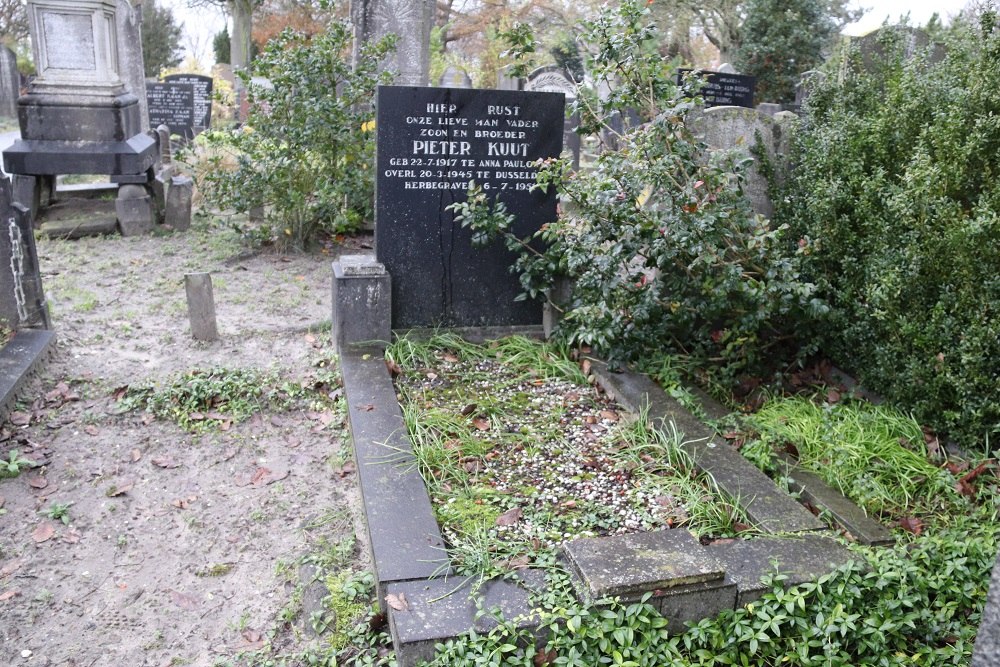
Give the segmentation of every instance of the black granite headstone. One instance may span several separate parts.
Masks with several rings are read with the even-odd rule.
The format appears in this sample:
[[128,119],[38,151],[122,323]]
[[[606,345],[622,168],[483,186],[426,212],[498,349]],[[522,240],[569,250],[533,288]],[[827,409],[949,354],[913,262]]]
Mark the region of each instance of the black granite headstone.
[[[703,99],[706,107],[723,106],[738,106],[750,108],[754,108],[755,80],[753,76],[704,70],[698,70],[697,74],[703,78],[705,82],[699,93]],[[677,77],[678,86],[682,84],[684,75],[693,70],[687,69],[679,69]]]
[[532,163],[539,158],[556,157],[561,154],[565,103],[563,94],[513,91],[383,86],[377,93],[376,255],[392,276],[392,327],[399,328],[442,326],[491,326],[536,325],[541,323],[541,302],[515,300],[521,290],[517,276],[509,272],[515,258],[499,241],[485,248],[472,247],[470,230],[461,227],[447,206],[465,200],[470,181],[482,186],[486,192],[499,198],[516,218],[513,232],[523,239],[556,217],[556,194],[531,191],[537,170]]
[[164,77],[164,82],[187,84],[192,85],[194,90],[194,113],[193,132],[197,133],[211,127],[213,80],[210,76],[183,73],[185,74],[175,74]]
[[195,89],[193,85],[188,83],[148,83],[146,87],[150,123],[151,127],[157,127],[162,124],[170,128],[171,133],[188,137],[192,136],[196,118],[195,107]]

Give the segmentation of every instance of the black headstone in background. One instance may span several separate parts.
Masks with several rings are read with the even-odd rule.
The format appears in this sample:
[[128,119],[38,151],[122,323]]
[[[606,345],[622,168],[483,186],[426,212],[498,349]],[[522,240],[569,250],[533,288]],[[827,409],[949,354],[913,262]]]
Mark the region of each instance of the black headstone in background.
[[[755,80],[753,76],[702,70],[696,72],[705,79],[705,85],[699,90],[706,107],[723,106],[738,106],[750,108],[754,108]],[[685,74],[693,70],[687,69],[680,69],[677,78],[678,85],[680,85]]]
[[210,76],[182,73],[184,74],[175,74],[164,77],[164,82],[187,84],[193,85],[194,90],[194,120],[193,124],[195,132],[199,132],[211,127],[213,80]]
[[416,87],[381,86],[377,93],[376,255],[392,276],[392,327],[397,328],[444,326],[495,326],[541,324],[541,302],[514,300],[521,291],[517,276],[509,270],[516,258],[499,241],[486,248],[472,247],[470,230],[462,228],[447,207],[452,203],[465,200],[470,180],[499,197],[516,217],[514,232],[522,239],[556,218],[556,193],[530,192],[535,180],[534,160],[561,155],[564,118],[564,95],[556,93]]
[[162,124],[167,125],[170,129],[171,133],[188,137],[193,136],[193,130],[195,123],[195,93],[193,84],[177,83],[146,83],[150,126],[154,128]]

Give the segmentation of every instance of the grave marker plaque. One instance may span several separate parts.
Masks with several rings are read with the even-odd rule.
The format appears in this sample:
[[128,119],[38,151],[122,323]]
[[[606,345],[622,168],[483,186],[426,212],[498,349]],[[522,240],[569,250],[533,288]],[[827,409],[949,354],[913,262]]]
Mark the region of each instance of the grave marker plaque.
[[195,91],[193,85],[185,83],[148,83],[147,88],[147,96],[150,125],[156,127],[162,124],[167,125],[172,133],[188,137],[193,135],[193,129],[195,122]]
[[169,83],[190,84],[194,91],[194,120],[193,125],[194,131],[190,137],[186,135],[189,140],[193,135],[211,127],[213,81],[212,77],[194,74],[175,74],[164,77],[164,81]]
[[563,94],[511,91],[381,86],[377,95],[376,254],[392,277],[392,327],[399,328],[442,326],[491,326],[536,325],[541,323],[541,302],[515,300],[521,290],[517,276],[509,270],[515,258],[499,241],[483,249],[471,246],[472,231],[461,227],[447,206],[465,199],[471,181],[501,200],[516,218],[513,232],[522,239],[556,217],[555,192],[531,191],[536,176],[535,159],[559,156],[562,146],[565,101]]
[[[698,70],[698,74],[704,77],[705,83],[700,92],[706,107],[725,106],[739,106],[749,108],[754,108],[755,80],[753,76],[702,70]],[[678,85],[682,84],[684,75],[693,70],[687,69],[678,70],[677,81]]]

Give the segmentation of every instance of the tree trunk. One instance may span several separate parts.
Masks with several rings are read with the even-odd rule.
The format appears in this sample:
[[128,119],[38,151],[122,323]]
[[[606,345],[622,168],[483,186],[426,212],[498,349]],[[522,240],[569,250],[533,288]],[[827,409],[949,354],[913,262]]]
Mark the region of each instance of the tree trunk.
[[231,64],[234,72],[245,71],[249,72],[251,51],[251,37],[253,0],[229,0],[230,8],[233,19],[233,31],[231,37]]

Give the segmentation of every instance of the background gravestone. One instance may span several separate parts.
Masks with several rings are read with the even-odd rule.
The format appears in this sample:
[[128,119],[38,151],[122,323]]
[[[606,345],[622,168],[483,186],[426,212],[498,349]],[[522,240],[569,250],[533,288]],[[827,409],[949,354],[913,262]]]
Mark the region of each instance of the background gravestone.
[[151,83],[147,85],[147,96],[149,111],[149,123],[154,127],[165,125],[170,128],[171,133],[187,137],[193,135],[195,123],[196,111],[195,90],[193,85],[188,83],[174,83]]
[[0,269],[3,273],[3,278],[0,282],[0,325],[13,330],[27,327],[49,328],[49,321],[41,284],[30,213],[22,207],[13,204],[10,179],[0,177]]
[[354,29],[355,61],[362,44],[392,34],[398,36],[395,52],[384,66],[397,73],[395,82],[402,85],[424,86],[428,84],[430,55],[429,50],[431,28],[435,6],[433,0],[351,0],[351,18]]
[[[719,71],[698,70],[698,74],[702,76],[705,82],[699,92],[704,101],[705,107],[726,106],[736,106],[750,108],[754,108],[755,77],[741,74]],[[687,69],[679,69],[676,83],[681,84],[684,75],[693,70]]]
[[20,76],[17,69],[16,56],[13,51],[4,46],[0,46],[0,117],[17,118],[17,102],[20,92]]
[[[794,113],[786,111],[778,113],[773,117],[755,110],[735,107],[716,107],[707,109],[691,118],[695,131],[710,148],[727,150],[732,149],[744,150],[751,154],[758,139],[775,169],[776,175],[780,178],[784,172],[785,157],[788,151],[791,134],[796,117]],[[744,186],[745,193],[749,199],[755,212],[768,218],[772,217],[774,210],[769,193],[769,183],[756,167],[757,157],[747,171]]]
[[164,77],[165,82],[191,85],[194,93],[193,102],[193,133],[184,136],[190,140],[197,134],[211,127],[213,80],[211,76],[183,73]]
[[141,27],[142,23],[142,5],[134,6],[132,0],[117,0],[116,26],[118,35],[118,53],[120,73],[128,91],[137,97],[140,111],[139,115],[142,132],[150,131],[146,98],[145,68],[142,52]]
[[521,291],[517,276],[508,271],[515,258],[498,242],[486,248],[473,248],[471,231],[461,227],[447,207],[454,202],[464,201],[471,181],[502,200],[517,220],[514,231],[522,239],[555,218],[556,194],[530,190],[535,181],[534,159],[559,156],[564,122],[564,97],[557,93],[380,86],[377,97],[376,255],[392,278],[392,327],[539,325],[541,321],[541,303],[514,300]]
[[439,81],[439,85],[443,87],[456,88],[473,88],[473,83],[467,72],[463,69],[455,66],[449,66],[442,74]]
[[[523,89],[527,91],[562,93],[565,97],[567,104],[574,102],[577,96],[576,87],[562,68],[555,66],[544,66],[532,72],[525,83]],[[579,169],[580,165],[581,143],[581,137],[576,131],[580,123],[580,118],[578,113],[571,117],[564,133],[564,144],[572,155],[573,169]]]

